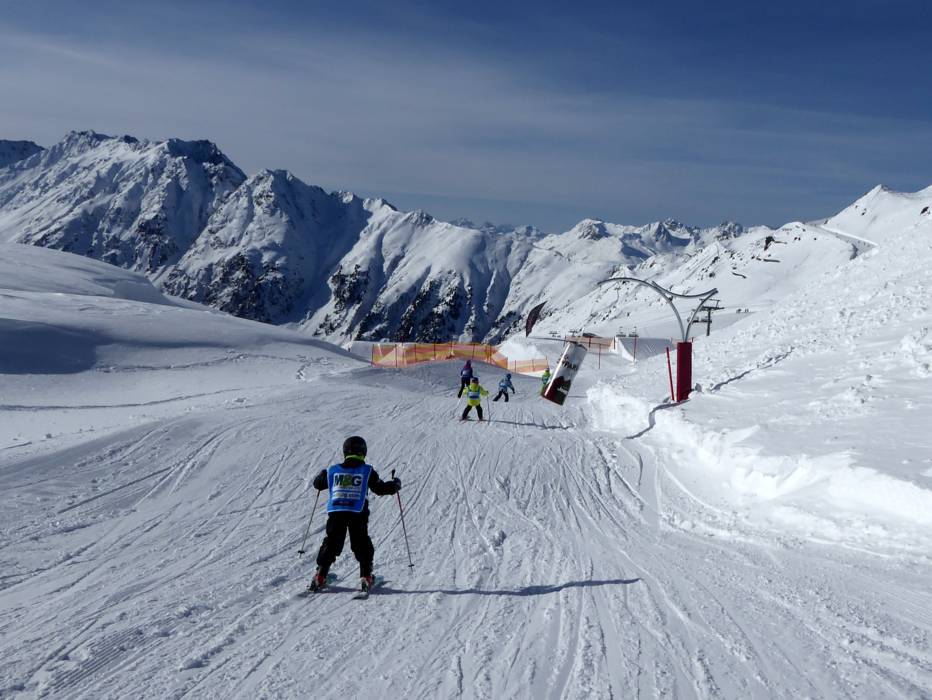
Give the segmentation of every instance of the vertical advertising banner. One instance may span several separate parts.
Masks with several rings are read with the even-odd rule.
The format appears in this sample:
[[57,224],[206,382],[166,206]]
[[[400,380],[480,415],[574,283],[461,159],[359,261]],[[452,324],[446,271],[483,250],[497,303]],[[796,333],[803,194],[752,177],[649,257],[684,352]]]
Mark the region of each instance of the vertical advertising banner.
[[568,395],[572,383],[587,353],[587,347],[575,342],[568,342],[553,375],[543,394],[544,398],[562,406]]

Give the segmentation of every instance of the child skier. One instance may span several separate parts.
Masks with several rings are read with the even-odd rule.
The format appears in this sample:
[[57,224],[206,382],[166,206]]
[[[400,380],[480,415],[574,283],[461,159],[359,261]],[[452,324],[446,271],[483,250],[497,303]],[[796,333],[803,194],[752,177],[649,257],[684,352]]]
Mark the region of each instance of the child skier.
[[466,420],[471,409],[475,407],[477,412],[479,421],[483,421],[483,414],[481,404],[481,396],[488,396],[489,392],[479,385],[478,378],[473,377],[466,391],[467,404],[462,413],[461,420]]
[[512,374],[506,373],[505,377],[499,383],[499,392],[493,400],[497,402],[503,396],[506,403],[510,400],[507,391],[509,388],[513,394],[516,392],[511,381]]
[[460,372],[461,380],[461,386],[457,395],[457,399],[461,397],[463,393],[468,387],[473,377],[473,372],[470,360],[467,360]]
[[373,570],[374,547],[368,533],[368,522],[369,512],[367,495],[368,489],[377,495],[393,495],[401,489],[401,481],[397,478],[383,482],[374,468],[366,462],[367,446],[363,437],[353,436],[346,439],[343,444],[343,462],[320,471],[313,481],[313,486],[319,491],[329,489],[327,512],[326,534],[317,557],[317,569],[309,588],[315,592],[325,585],[328,570],[342,551],[347,531],[349,535],[351,548],[360,567],[361,589],[367,592],[374,584]]
[[541,378],[542,384],[540,391],[540,395],[543,395],[546,388],[551,378],[551,374],[549,368],[546,368]]

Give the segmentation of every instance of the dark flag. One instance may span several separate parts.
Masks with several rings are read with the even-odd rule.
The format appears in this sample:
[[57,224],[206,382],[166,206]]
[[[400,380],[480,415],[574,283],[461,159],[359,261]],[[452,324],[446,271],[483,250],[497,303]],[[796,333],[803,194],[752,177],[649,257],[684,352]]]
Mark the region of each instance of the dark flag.
[[536,323],[546,302],[543,302],[531,309],[526,320],[526,337],[529,336],[533,327]]

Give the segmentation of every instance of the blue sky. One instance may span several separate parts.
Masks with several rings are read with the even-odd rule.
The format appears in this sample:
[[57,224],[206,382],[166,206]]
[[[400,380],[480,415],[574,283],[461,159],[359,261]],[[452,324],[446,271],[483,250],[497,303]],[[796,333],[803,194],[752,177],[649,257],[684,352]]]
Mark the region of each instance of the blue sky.
[[878,183],[907,191],[932,185],[932,3],[921,1],[782,2],[546,3],[339,2],[189,3],[0,1],[0,138],[31,139],[48,146],[73,128],[152,138],[209,138],[249,173],[264,168],[287,168],[309,183],[387,198],[402,209],[424,208],[439,217],[534,224],[548,231],[564,230],[585,216],[635,224],[668,217],[706,226],[727,219],[775,225],[832,214]]

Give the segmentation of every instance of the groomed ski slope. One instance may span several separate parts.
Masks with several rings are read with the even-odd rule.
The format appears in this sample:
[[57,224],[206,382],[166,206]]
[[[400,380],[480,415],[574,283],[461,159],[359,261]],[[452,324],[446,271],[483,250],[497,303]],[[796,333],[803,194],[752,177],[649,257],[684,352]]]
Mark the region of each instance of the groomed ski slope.
[[[928,562],[837,548],[720,524],[723,519],[682,488],[646,444],[591,433],[583,401],[563,410],[534,397],[536,379],[517,378],[518,398],[506,406],[493,403],[491,424],[459,423],[450,385],[458,367],[451,363],[401,372],[361,369],[252,395],[243,402],[166,418],[22,462],[3,457],[4,517],[3,562],[28,561],[28,567],[1,580],[3,696],[89,697],[717,697],[925,697],[930,686]],[[313,499],[308,483],[315,470],[333,461],[343,436],[359,432],[369,440],[371,460],[383,474],[398,469],[416,568],[409,572],[395,499],[372,498],[371,532],[377,547],[376,570],[389,581],[367,602],[349,600],[356,572],[348,547],[334,569],[342,578],[330,593],[298,599],[313,562],[296,554]],[[324,518],[318,511],[309,549],[319,545]],[[498,373],[479,366],[486,383]]]

